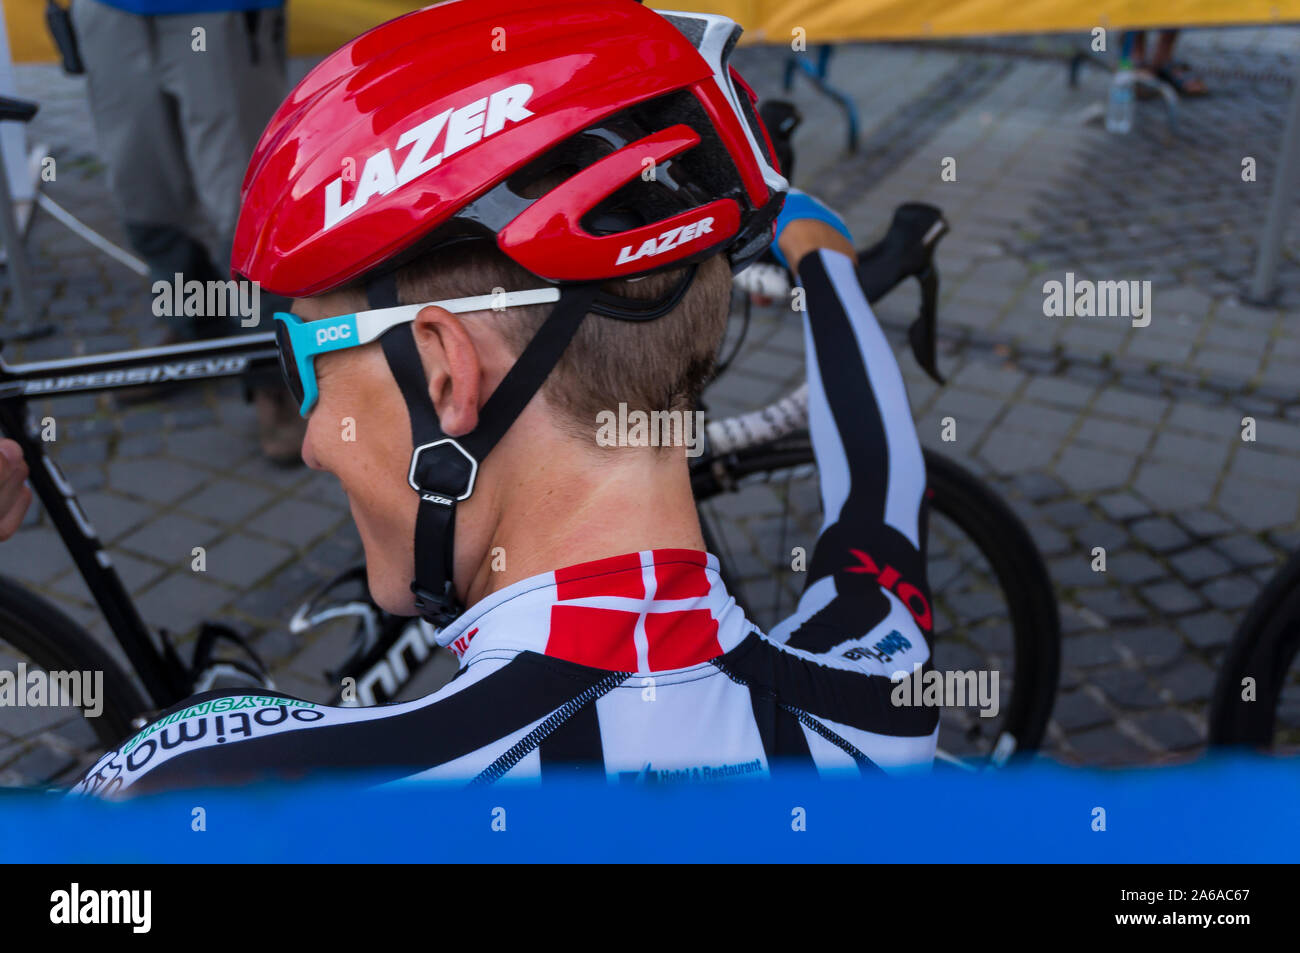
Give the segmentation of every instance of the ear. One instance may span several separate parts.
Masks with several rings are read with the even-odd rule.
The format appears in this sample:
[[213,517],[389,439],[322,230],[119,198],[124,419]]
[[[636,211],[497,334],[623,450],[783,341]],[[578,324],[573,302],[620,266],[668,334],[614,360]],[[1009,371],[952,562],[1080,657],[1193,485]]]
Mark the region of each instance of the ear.
[[440,307],[431,306],[421,309],[413,324],[413,333],[429,383],[429,394],[444,432],[453,437],[466,435],[477,426],[483,365],[474,340],[461,320],[455,315]]

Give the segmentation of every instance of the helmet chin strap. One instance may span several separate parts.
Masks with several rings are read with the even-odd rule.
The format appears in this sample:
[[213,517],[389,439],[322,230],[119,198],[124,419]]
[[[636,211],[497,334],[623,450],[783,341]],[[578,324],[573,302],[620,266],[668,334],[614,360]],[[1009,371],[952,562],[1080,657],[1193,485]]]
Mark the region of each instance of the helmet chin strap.
[[[428,389],[428,383],[414,338],[414,322],[395,327],[379,338],[384,354],[409,411],[414,447],[407,480],[420,499],[415,529],[413,592],[418,613],[436,627],[445,627],[464,611],[453,584],[456,504],[470,497],[481,462],[511,426],[553,370],[597,296],[597,283],[565,286],[555,307],[480,411],[477,426],[469,434],[451,439],[442,429]],[[392,273],[377,277],[365,286],[369,305],[373,309],[398,306],[395,278]]]

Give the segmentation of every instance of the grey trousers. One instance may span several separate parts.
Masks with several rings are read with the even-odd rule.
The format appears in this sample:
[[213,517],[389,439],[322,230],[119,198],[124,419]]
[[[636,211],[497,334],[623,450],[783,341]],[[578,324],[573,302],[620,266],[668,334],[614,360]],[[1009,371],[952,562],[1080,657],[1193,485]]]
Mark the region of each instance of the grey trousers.
[[[205,266],[222,278],[228,275],[230,248],[239,211],[239,193],[246,166],[261,132],[287,92],[283,9],[143,16],[128,13],[94,0],[73,0],[72,16],[87,74],[89,100],[101,153],[107,161],[111,189],[133,243],[156,275],[169,281],[175,270],[204,281]],[[205,233],[216,238],[209,265],[198,260],[204,252],[196,239]]]

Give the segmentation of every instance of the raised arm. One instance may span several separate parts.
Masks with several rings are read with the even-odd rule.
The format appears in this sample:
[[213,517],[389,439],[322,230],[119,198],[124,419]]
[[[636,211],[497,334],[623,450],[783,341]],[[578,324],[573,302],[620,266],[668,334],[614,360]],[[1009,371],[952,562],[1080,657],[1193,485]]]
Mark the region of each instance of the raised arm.
[[858,282],[855,252],[847,229],[834,213],[805,193],[793,192],[778,224],[777,250],[793,268],[804,291],[805,309],[803,315],[809,394],[809,426],[818,468],[824,520],[808,569],[806,585],[795,613],[772,630],[771,637],[805,651],[848,656],[879,675],[908,670],[930,658],[933,623],[921,539],[925,501],[924,462],[900,368]]

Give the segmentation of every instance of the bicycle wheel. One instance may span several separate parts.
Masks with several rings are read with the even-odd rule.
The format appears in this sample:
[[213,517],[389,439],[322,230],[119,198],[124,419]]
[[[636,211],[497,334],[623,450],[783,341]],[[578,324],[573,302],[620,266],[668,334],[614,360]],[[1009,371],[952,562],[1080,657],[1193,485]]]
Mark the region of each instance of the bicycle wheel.
[[[6,578],[0,576],[0,679],[7,683],[0,691],[0,787],[71,786],[104,751],[119,744],[132,730],[131,719],[150,706],[116,661],[84,630],[48,602]],[[91,705],[90,711],[69,701]]]
[[[939,454],[925,450],[931,518],[926,529],[927,565],[935,616],[937,669],[998,672],[997,715],[983,718],[974,702],[963,708],[945,708],[941,714],[940,747],[947,755],[968,761],[1002,763],[1016,753],[1032,752],[1041,745],[1051,713],[1059,677],[1060,631],[1056,599],[1045,564],[1026,528],[1005,502],[967,470]],[[771,533],[774,519],[781,519],[782,558],[793,543],[811,546],[820,528],[820,506],[813,453],[807,434],[800,432],[774,442],[698,462],[691,471],[707,543],[723,563],[724,580],[753,620],[766,629],[780,617],[781,598],[788,597],[786,612],[792,609],[803,581],[798,574],[777,569],[752,554],[773,548],[757,537]],[[775,594],[769,612],[759,587]],[[747,547],[736,553],[736,542]]]
[[[1300,553],[1296,553],[1277,571],[1250,608],[1230,642],[1218,674],[1211,701],[1209,721],[1209,740],[1212,745],[1243,745],[1290,754],[1300,752],[1300,668],[1294,666],[1300,646]],[[1254,700],[1243,699],[1245,679],[1254,679]]]

